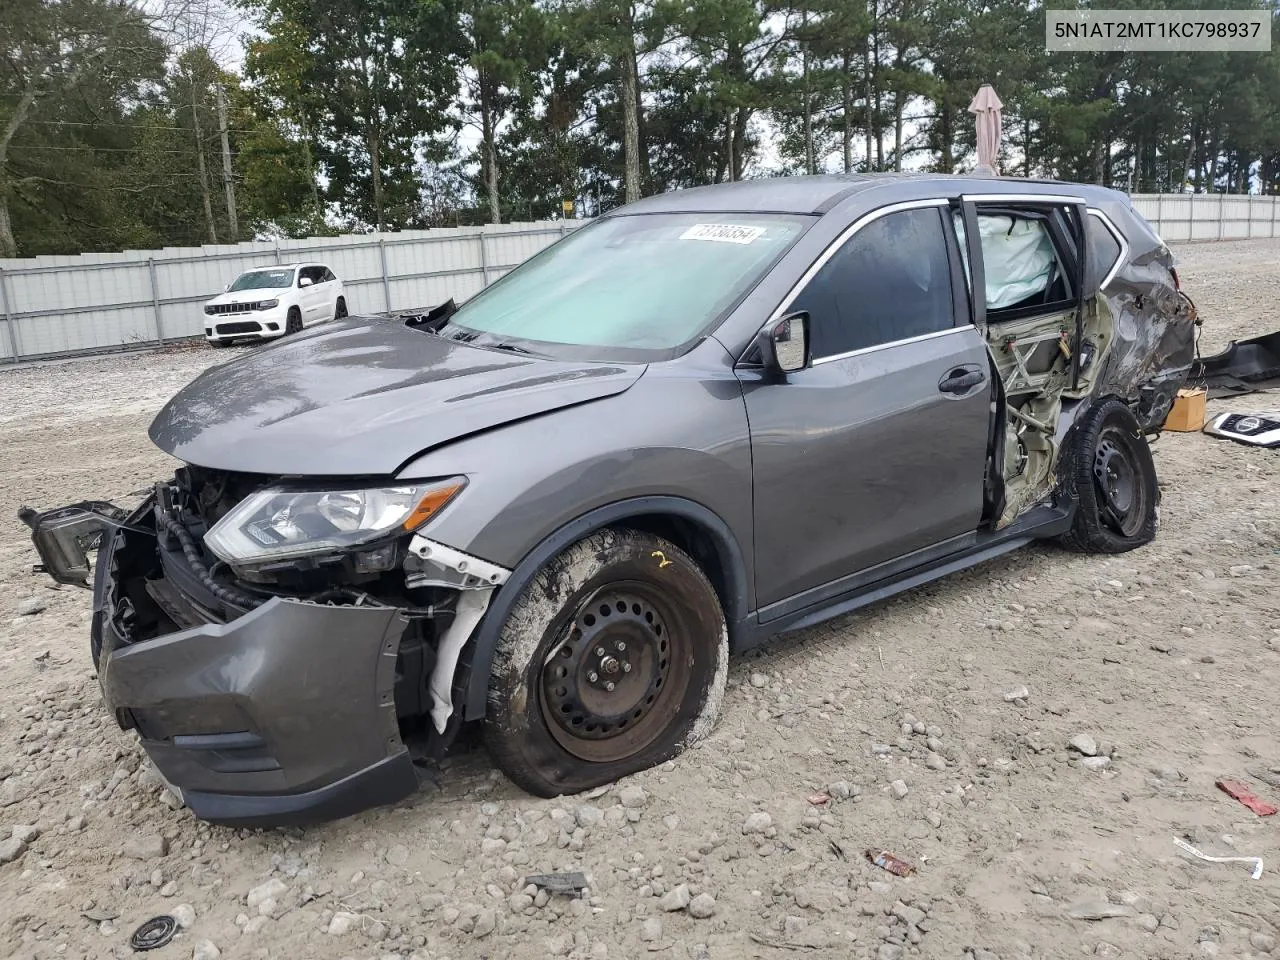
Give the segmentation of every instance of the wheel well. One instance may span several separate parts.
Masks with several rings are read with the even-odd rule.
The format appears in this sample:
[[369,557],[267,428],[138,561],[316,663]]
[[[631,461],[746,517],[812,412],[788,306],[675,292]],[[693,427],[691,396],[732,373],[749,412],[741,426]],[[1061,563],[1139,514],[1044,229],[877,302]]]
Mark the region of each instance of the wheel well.
[[499,589],[464,653],[467,671],[465,719],[476,719],[485,715],[490,665],[502,626],[520,594],[545,563],[577,541],[602,528],[630,528],[661,536],[682,549],[700,565],[719,597],[729,624],[730,646],[738,643],[737,630],[746,622],[751,604],[749,563],[730,529],[718,516],[699,504],[677,497],[653,496],[611,503],[571,520],[532,548],[517,565],[507,585]]
[[662,537],[680,548],[696,561],[711,582],[729,619],[734,618],[731,574],[729,567],[731,560],[722,554],[718,541],[710,531],[690,519],[668,514],[653,513],[624,518],[611,525],[617,528],[627,528],[649,533]]

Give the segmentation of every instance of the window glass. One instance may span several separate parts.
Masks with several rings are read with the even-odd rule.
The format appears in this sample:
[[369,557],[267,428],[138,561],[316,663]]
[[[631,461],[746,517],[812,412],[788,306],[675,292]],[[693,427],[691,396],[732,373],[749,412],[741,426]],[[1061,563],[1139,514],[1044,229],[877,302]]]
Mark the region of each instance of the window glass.
[[246,272],[238,277],[229,288],[230,291],[236,291],[262,289],[280,289],[290,287],[293,281],[293,269],[278,269]]
[[299,270],[299,281],[304,278],[310,279],[314,285],[322,282],[323,268],[319,267],[305,267]]
[[330,282],[336,279],[335,275],[328,268],[324,268],[321,282]]
[[605,359],[648,359],[635,351],[666,351],[688,343],[706,330],[753,286],[804,230],[805,218],[770,214],[674,213],[607,217],[571,233],[464,303],[439,332],[443,336],[484,344],[507,343],[533,351]]
[[947,329],[955,324],[950,268],[939,209],[932,207],[889,214],[869,223],[848,240],[814,276],[791,305],[789,312],[808,311],[814,355],[816,359]]
[[1115,237],[1099,217],[1091,215],[1087,217],[1088,231],[1089,257],[1094,277],[1099,284],[1105,278],[1121,255],[1121,246]]

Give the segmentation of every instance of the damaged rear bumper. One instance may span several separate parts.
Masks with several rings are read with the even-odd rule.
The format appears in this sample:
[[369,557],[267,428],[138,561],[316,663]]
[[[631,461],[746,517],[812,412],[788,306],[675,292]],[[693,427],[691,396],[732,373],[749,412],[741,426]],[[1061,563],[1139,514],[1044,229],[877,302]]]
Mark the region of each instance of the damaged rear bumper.
[[334,606],[276,597],[228,622],[210,622],[148,639],[131,638],[120,615],[123,587],[117,558],[123,551],[155,549],[153,532],[122,527],[106,534],[99,552],[94,587],[93,645],[104,699],[122,728],[135,730],[158,769],[199,818],[234,825],[283,825],[334,819],[410,796],[419,786],[415,769],[399,734],[394,697],[397,651],[405,623],[398,609],[382,606]]

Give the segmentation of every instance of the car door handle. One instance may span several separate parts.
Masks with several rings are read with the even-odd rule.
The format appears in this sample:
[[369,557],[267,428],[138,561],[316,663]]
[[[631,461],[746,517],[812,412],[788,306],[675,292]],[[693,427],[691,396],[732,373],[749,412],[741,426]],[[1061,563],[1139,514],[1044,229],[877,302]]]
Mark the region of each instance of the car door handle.
[[981,370],[974,367],[959,367],[948,372],[939,383],[939,391],[951,397],[960,397],[967,396],[986,381],[986,376]]

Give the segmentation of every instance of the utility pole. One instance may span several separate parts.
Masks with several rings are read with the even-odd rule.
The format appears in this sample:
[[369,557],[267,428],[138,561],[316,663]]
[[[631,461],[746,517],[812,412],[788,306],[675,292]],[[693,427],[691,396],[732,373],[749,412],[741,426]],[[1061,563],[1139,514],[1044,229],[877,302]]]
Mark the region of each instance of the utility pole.
[[201,189],[204,210],[210,244],[218,244],[217,235],[213,216],[208,177],[205,159],[202,133],[199,120],[194,71],[191,80],[192,109],[193,129],[196,147],[197,167]]
[[226,99],[223,86],[220,81],[216,86],[218,116],[222,155],[223,176],[229,227],[232,241],[239,241],[239,236],[231,156],[229,143]]

